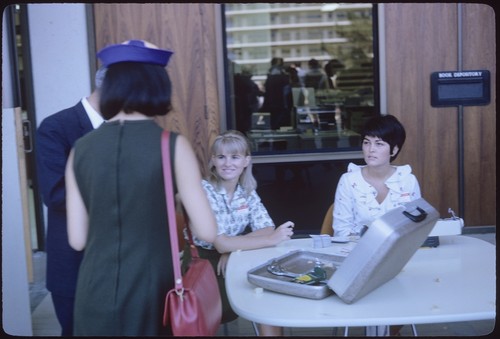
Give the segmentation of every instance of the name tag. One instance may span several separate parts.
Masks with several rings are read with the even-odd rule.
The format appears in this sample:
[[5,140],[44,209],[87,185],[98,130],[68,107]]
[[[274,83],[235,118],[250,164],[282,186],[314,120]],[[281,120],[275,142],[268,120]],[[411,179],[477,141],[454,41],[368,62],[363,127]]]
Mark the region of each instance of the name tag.
[[410,202],[411,200],[411,194],[408,192],[403,192],[405,193],[401,193],[399,200],[399,201],[403,203]]
[[235,212],[238,214],[248,213],[249,209],[249,207],[247,204],[245,199],[243,198],[241,198],[235,201],[235,203],[236,209],[235,207]]

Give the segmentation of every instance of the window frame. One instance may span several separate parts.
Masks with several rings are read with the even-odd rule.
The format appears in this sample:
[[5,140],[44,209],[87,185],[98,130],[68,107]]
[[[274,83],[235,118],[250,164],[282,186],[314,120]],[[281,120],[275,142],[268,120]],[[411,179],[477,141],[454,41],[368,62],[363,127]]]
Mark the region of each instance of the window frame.
[[[278,152],[274,151],[262,152],[252,152],[253,163],[278,163],[329,160],[362,159],[361,143],[359,146],[335,149],[331,148],[295,150],[288,152]],[[232,88],[232,82],[229,70],[229,63],[227,43],[225,4],[220,4],[220,46],[219,50],[222,61],[220,65],[224,68],[219,74],[224,77],[221,85],[224,95],[223,105],[221,102],[221,120],[220,124],[221,130],[232,129],[236,128],[236,123],[235,114],[232,102],[233,93]],[[380,105],[384,103],[380,96],[381,92],[381,84],[384,80],[380,78],[380,72],[384,64],[380,58],[379,39],[379,29],[381,22],[379,16],[379,5],[376,3],[372,3],[372,22],[373,44],[373,96],[374,104],[373,106],[374,114],[383,114]]]

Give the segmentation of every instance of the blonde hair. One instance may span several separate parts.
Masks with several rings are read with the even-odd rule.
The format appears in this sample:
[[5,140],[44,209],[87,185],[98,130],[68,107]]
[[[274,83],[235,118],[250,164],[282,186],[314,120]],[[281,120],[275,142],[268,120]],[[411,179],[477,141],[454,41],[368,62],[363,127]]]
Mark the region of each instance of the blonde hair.
[[222,133],[215,138],[211,148],[211,154],[208,166],[208,175],[207,180],[217,187],[219,187],[221,180],[217,173],[212,159],[216,155],[224,151],[235,154],[240,154],[250,157],[249,163],[240,176],[238,182],[249,196],[257,187],[257,182],[253,175],[252,170],[251,150],[251,146],[249,141],[244,134],[236,130],[229,130]]

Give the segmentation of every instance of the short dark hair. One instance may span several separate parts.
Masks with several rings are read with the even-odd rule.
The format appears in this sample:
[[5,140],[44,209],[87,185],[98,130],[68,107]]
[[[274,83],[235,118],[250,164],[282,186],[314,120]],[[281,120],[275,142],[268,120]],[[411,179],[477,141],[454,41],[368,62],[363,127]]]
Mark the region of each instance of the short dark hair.
[[112,118],[120,112],[131,113],[137,111],[149,117],[166,115],[171,110],[171,83],[167,72],[164,67],[157,65],[133,62],[120,62],[109,66],[101,88],[100,99],[100,108],[102,116],[107,120]]
[[391,154],[391,162],[396,159],[402,148],[406,138],[406,133],[404,127],[394,115],[377,115],[367,121],[361,132],[361,140],[364,140],[365,136],[377,137],[388,143],[390,146],[390,153],[392,154],[394,147],[398,146],[398,151],[393,157]]
[[284,59],[280,57],[273,57],[271,60],[271,66],[283,66],[284,64]]
[[313,58],[308,61],[308,64],[311,69],[312,68],[316,68],[320,67],[319,61]]

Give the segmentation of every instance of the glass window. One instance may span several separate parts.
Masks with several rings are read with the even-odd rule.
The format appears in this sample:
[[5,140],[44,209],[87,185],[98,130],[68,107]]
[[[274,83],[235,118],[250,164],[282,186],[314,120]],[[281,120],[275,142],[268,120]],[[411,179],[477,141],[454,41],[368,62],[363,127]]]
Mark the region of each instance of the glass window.
[[228,128],[238,129],[246,134],[252,142],[254,155],[285,154],[351,151],[360,149],[360,129],[365,120],[378,112],[378,100],[374,86],[377,82],[377,68],[375,43],[376,11],[371,3],[310,3],[304,4],[252,3],[248,4],[226,4],[222,6],[225,23],[225,44],[227,60],[227,114]]

